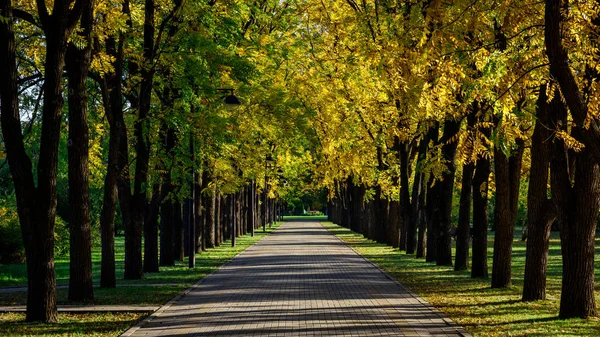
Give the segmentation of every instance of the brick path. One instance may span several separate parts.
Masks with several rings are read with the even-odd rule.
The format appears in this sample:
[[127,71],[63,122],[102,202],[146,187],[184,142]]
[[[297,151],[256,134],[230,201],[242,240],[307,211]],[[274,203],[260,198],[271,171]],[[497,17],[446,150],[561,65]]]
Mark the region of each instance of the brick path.
[[165,336],[182,335],[205,336],[457,336],[470,336],[422,300],[416,297],[329,232],[319,222],[288,222],[273,233],[245,251],[218,271],[208,276],[185,296],[159,310],[145,321],[126,332],[124,336]]

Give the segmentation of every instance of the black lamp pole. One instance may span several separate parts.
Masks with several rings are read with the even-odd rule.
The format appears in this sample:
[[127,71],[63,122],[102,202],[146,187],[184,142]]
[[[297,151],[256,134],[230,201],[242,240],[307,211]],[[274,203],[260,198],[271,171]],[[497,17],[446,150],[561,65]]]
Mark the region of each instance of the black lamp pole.
[[[190,153],[192,160],[192,180],[190,185],[191,191],[191,197],[188,209],[189,209],[188,222],[189,243],[188,262],[189,268],[194,268],[195,266],[196,235],[195,230],[195,211],[194,207],[195,193],[195,182],[197,178],[194,165],[195,161],[194,140],[192,126],[190,126],[190,135],[189,147]],[[192,106],[192,113],[193,111],[193,104]]]
[[265,174],[264,178],[263,201],[262,208],[263,232],[266,232],[266,228],[267,216],[266,212],[267,210],[267,195],[268,177],[267,173],[268,167],[268,155],[266,155],[265,158]]

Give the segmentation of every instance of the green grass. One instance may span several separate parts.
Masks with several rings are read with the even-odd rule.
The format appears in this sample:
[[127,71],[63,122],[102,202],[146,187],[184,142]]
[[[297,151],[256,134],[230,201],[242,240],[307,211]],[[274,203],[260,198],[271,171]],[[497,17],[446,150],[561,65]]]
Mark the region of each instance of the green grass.
[[117,336],[124,332],[128,327],[134,324],[145,316],[145,314],[137,313],[120,313],[116,314],[108,313],[78,314],[60,314],[60,323],[56,324],[44,324],[40,323],[34,324],[24,322],[25,317],[25,313],[6,313],[0,315],[0,328],[2,332],[2,336],[109,336]]
[[327,216],[313,215],[303,215],[301,216],[285,216],[283,217],[285,221],[300,221],[304,220],[313,221],[323,221],[327,220]]
[[[525,243],[518,240],[514,240],[513,255],[513,286],[506,289],[490,289],[490,279],[470,279],[470,271],[456,272],[450,267],[440,267],[399,251],[388,246],[366,239],[362,235],[329,222],[323,222],[324,226],[368,259],[379,266],[417,294],[442,311],[449,317],[475,336],[596,336],[600,335],[600,318],[561,320],[557,318],[560,298],[561,276],[561,265],[560,244],[557,234],[553,232],[549,254],[549,264],[547,292],[547,300],[527,303],[520,301],[523,282],[525,259]],[[600,278],[600,239],[596,240],[596,280]],[[491,274],[493,240],[490,236],[488,257]],[[600,299],[600,282],[596,281],[596,297]]]
[[[187,262],[177,262],[175,266],[161,267],[159,273],[146,273],[143,280],[123,280],[124,243],[122,238],[116,239],[117,277],[118,284],[127,284],[132,286],[103,289],[95,287],[94,291],[95,299],[91,304],[102,305],[162,305],[191,285],[276,229],[282,223],[278,223],[264,233],[260,230],[256,230],[254,238],[249,235],[236,238],[236,247],[231,247],[231,241],[226,241],[220,246],[196,255],[196,267],[192,269],[188,268]],[[24,323],[24,314],[12,313],[0,313],[0,327],[1,335],[77,336],[116,336],[147,315],[136,313],[125,313],[59,314],[60,323],[54,324]],[[26,269],[24,264],[0,265],[0,286],[15,285],[22,285],[26,283]],[[27,296],[26,291],[0,294],[0,305],[25,305]],[[69,259],[56,261],[57,279],[59,284],[68,283]],[[95,284],[99,282],[100,256],[100,248],[96,246],[93,250],[93,275]],[[58,304],[74,304],[67,301],[68,289],[57,289]],[[176,285],[152,286],[143,286],[150,283],[154,284],[165,283]]]

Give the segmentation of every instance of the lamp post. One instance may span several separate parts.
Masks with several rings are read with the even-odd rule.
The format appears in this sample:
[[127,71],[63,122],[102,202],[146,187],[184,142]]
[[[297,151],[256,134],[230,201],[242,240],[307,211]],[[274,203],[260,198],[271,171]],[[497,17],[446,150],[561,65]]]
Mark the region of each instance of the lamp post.
[[265,175],[263,195],[264,195],[263,208],[262,206],[263,212],[263,232],[266,232],[267,214],[268,209],[267,205],[268,185],[268,175],[269,163],[273,163],[274,162],[273,157],[269,154],[268,153],[265,157]]
[[[190,185],[191,189],[191,195],[188,220],[188,228],[187,228],[189,237],[188,252],[188,262],[189,268],[195,268],[196,236],[196,223],[196,211],[194,206],[195,194],[195,183],[198,178],[197,174],[195,171],[195,159],[194,138],[193,127],[191,124],[189,133],[190,139],[189,146],[190,154],[192,161],[192,181]],[[234,95],[234,88],[217,88],[216,91],[230,93],[224,97],[223,102],[228,110],[235,110],[242,104],[238,97]],[[192,116],[194,113],[194,106],[192,103],[190,112],[191,111]]]

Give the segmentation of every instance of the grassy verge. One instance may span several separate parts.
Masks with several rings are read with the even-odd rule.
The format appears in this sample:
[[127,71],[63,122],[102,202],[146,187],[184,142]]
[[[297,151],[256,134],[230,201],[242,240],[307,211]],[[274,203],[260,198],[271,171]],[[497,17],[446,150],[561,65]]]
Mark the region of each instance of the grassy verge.
[[[196,268],[189,269],[186,262],[177,262],[175,266],[167,267],[161,267],[160,273],[149,273],[141,280],[122,280],[123,250],[123,243],[120,239],[117,252],[118,283],[130,285],[126,287],[118,287],[114,289],[94,289],[95,300],[90,304],[105,305],[162,305],[198,280],[217,268],[276,229],[282,223],[278,223],[264,233],[260,230],[256,230],[254,238],[249,235],[236,238],[236,247],[231,247],[230,241],[226,241],[220,246],[196,255]],[[20,335],[59,336],[116,336],[138,321],[146,316],[146,314],[128,313],[59,314],[60,323],[51,325],[45,324],[33,324],[23,322],[25,314],[13,313],[0,313],[0,329],[2,336]],[[0,286],[13,285],[19,285],[26,281],[21,273],[26,271],[24,265],[5,265],[0,267]],[[0,294],[0,305],[24,305],[26,301],[26,292],[12,292]],[[57,277],[64,281],[68,281],[68,261],[60,260],[57,264]],[[99,247],[95,247],[93,256],[94,262],[93,266],[94,280],[99,281],[100,256]],[[58,304],[76,304],[67,302],[67,289],[57,289]],[[155,284],[169,284],[161,286],[143,286],[150,283]],[[11,282],[2,282],[6,280]]]
[[285,216],[283,217],[285,221],[305,221],[303,220],[312,221],[325,221],[327,220],[327,216],[312,215],[303,215],[301,216]]
[[[525,259],[525,243],[515,239],[513,251],[513,286],[506,289],[490,289],[490,279],[470,279],[470,272],[456,272],[450,267],[440,267],[382,244],[367,239],[359,234],[329,222],[322,222],[325,227],[368,259],[379,266],[417,294],[442,311],[449,317],[475,336],[541,336],[600,336],[600,318],[561,320],[557,318],[560,298],[561,276],[561,267],[560,244],[558,238],[553,233],[549,256],[549,265],[547,293],[547,301],[525,303],[520,301],[522,288]],[[596,258],[596,280],[600,278],[599,259]],[[596,257],[600,256],[600,240],[596,240]],[[600,299],[600,282],[596,282],[596,297]],[[488,265],[492,266],[492,252],[490,248]],[[490,240],[488,247],[493,247],[493,241]]]

